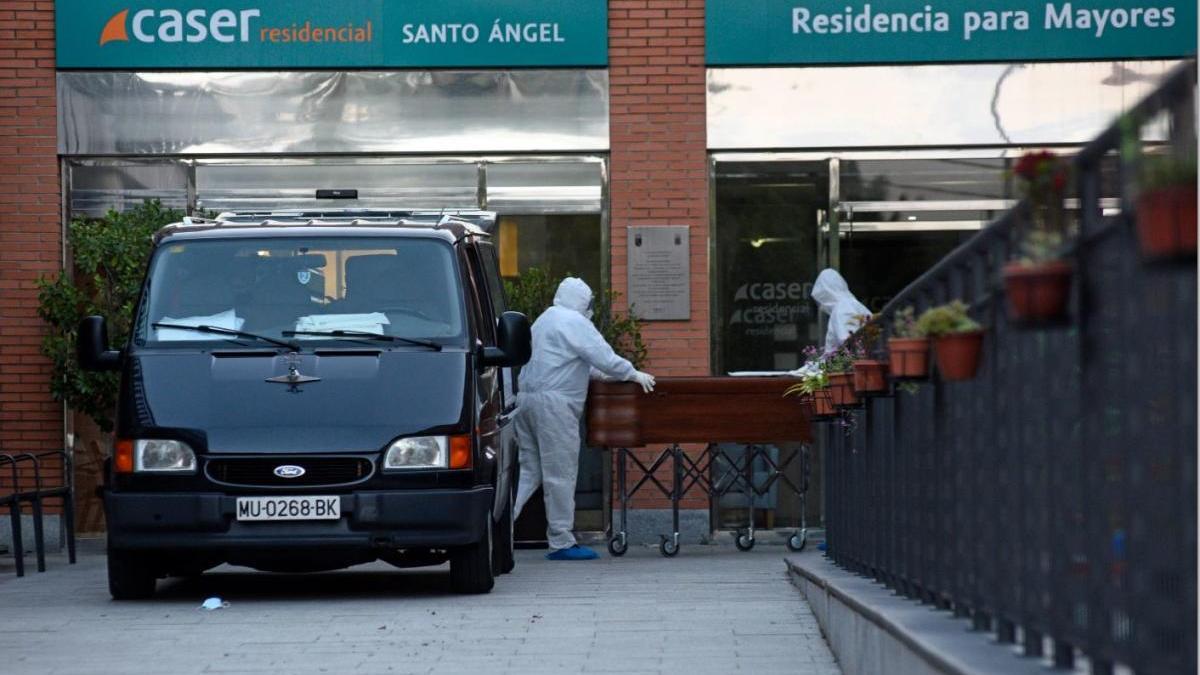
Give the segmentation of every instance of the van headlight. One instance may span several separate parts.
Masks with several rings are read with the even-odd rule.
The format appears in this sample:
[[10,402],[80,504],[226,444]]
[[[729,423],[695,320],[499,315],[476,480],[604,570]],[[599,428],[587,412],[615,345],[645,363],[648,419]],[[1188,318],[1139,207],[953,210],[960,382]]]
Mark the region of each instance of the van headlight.
[[134,443],[134,472],[159,473],[196,473],[196,459],[194,451],[186,443],[176,440],[137,439]]
[[413,469],[438,468],[447,468],[447,438],[443,436],[416,437],[402,438],[395,441],[389,446],[384,455],[383,466],[383,471],[397,471]]

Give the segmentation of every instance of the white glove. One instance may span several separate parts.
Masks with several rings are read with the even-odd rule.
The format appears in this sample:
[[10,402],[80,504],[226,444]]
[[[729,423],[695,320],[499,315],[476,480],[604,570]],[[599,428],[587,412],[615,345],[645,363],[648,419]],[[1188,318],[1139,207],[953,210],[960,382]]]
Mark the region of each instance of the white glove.
[[649,393],[654,390],[655,382],[655,378],[648,373],[639,371],[634,376],[633,381],[639,384],[645,393]]

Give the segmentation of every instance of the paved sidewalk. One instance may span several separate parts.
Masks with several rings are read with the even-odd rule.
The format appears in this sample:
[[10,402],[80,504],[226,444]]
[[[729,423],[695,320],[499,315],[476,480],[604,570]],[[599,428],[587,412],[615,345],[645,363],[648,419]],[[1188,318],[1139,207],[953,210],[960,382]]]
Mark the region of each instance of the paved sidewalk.
[[[104,558],[92,545],[73,568],[55,555],[48,572],[19,579],[0,564],[0,673],[48,673],[442,673],[552,673],[598,672],[703,674],[744,672],[836,675],[840,673],[808,607],[786,577],[783,547],[760,547],[748,554],[721,547],[691,546],[669,561],[650,548],[633,549],[623,558],[580,563],[544,561],[541,551],[518,551],[517,571],[500,578],[490,596],[453,596],[441,570],[398,570],[378,563],[339,573],[287,576],[223,567],[195,579],[162,581],[152,601],[113,603],[106,594]],[[196,608],[209,595],[218,595],[232,604],[227,608],[207,613]]]

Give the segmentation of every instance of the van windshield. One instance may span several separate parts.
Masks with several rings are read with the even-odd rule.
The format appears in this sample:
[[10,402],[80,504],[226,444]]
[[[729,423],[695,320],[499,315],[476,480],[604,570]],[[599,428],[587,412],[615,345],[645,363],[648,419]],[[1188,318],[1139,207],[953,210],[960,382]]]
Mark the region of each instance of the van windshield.
[[[140,306],[134,341],[137,345],[242,340],[229,331],[300,342],[362,340],[365,333],[447,344],[461,344],[465,331],[460,286],[451,246],[439,240],[418,238],[293,238],[201,240],[163,244],[152,259],[148,288]],[[208,326],[219,330],[187,330],[187,326]]]

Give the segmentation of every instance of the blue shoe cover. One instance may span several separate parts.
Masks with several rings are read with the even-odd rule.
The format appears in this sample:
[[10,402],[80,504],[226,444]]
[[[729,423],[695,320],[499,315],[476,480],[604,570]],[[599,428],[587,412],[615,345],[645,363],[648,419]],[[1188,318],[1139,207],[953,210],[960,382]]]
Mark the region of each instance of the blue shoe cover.
[[555,550],[545,555],[546,560],[591,560],[596,559],[600,556],[590,548],[578,545],[575,545],[569,548]]

